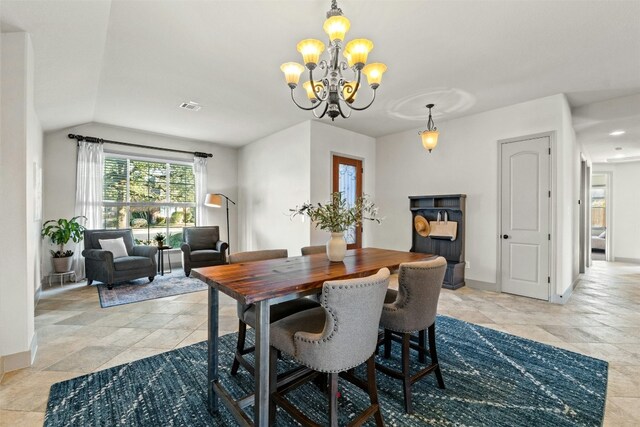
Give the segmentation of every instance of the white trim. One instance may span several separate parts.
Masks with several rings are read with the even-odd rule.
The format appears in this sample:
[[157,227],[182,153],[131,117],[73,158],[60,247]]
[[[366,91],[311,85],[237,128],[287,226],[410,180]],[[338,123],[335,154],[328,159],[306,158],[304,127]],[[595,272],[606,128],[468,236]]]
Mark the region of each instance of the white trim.
[[486,291],[495,292],[500,292],[498,289],[498,284],[489,282],[480,281],[472,279],[465,279],[465,283],[469,288]]
[[633,258],[621,257],[617,257],[614,262],[631,263],[636,264],[640,264],[640,258]]
[[550,282],[548,285],[548,301],[554,302],[552,296],[556,294],[555,286],[556,280],[556,257],[555,257],[558,234],[556,228],[556,214],[555,209],[557,197],[556,132],[554,131],[545,132],[518,137],[498,140],[497,145],[498,166],[497,175],[497,237],[496,282],[495,291],[501,293],[502,289],[501,276],[502,278],[502,246],[501,241],[502,237],[501,233],[502,227],[501,221],[502,209],[502,144],[523,141],[547,137],[549,138],[549,147],[551,152],[549,165],[550,181],[550,190],[552,193],[549,203],[549,232],[552,237],[549,247],[549,272]]
[[29,350],[17,353],[2,356],[2,371],[6,373],[12,371],[29,367],[33,364],[38,348],[38,344],[37,333],[34,333]]

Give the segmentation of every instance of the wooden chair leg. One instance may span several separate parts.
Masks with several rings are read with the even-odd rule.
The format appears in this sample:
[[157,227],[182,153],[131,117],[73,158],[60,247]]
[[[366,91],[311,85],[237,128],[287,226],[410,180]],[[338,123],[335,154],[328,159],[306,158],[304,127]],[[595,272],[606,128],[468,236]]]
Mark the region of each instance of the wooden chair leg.
[[444,381],[438,361],[437,355],[435,333],[435,321],[428,329],[429,350],[430,354],[431,360],[432,365],[436,365],[435,372],[439,388],[444,390],[445,386]]
[[404,395],[405,411],[408,415],[412,413],[411,393],[411,389],[410,358],[410,341],[411,335],[408,333],[402,333],[402,367],[403,383]]
[[385,329],[384,334],[384,356],[386,359],[390,358],[391,352],[391,340],[392,334],[390,330]]
[[237,374],[240,364],[238,360],[239,357],[242,357],[242,351],[244,350],[246,335],[246,327],[247,327],[246,323],[239,319],[239,329],[238,336],[236,353],[233,361],[231,371],[231,375],[234,376]]
[[338,373],[328,373],[329,381],[329,418],[331,427],[338,427],[338,411],[337,404],[338,382]]
[[425,363],[425,351],[426,345],[425,332],[426,331],[423,330],[419,331],[418,340],[418,344],[420,348],[418,351],[418,359],[420,363]]
[[370,402],[373,407],[373,405],[377,406],[376,411],[374,414],[377,427],[381,427],[384,426],[384,422],[378,401],[377,388],[376,378],[375,373],[376,369],[374,356],[373,356],[367,360],[367,379],[368,393],[370,398]]

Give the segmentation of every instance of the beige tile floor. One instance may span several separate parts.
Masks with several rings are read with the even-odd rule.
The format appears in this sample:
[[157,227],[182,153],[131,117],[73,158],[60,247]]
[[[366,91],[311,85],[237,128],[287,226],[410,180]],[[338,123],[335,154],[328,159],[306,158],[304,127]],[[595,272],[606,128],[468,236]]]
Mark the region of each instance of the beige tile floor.
[[[42,425],[50,385],[79,375],[135,360],[206,339],[206,291],[106,309],[100,308],[96,289],[79,284],[45,289],[37,306],[35,319],[40,347],[33,367],[6,374],[0,384],[0,426],[21,426]],[[454,291],[443,290],[438,312],[470,322],[610,361],[605,426],[640,426],[640,271],[640,265],[609,263],[598,261],[581,280],[569,302],[561,306],[519,297],[464,288]],[[236,331],[237,327],[235,302],[224,295],[221,299],[220,334]]]

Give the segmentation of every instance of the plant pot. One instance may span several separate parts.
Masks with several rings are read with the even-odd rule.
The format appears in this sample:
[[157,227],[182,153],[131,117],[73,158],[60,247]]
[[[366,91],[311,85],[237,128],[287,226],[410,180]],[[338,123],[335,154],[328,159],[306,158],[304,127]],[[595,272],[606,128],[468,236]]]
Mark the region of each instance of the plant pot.
[[53,258],[52,259],[54,271],[56,273],[61,273],[71,271],[71,269],[73,261],[73,256],[69,256],[71,257]]
[[160,247],[164,246],[164,241],[162,240],[158,240],[160,241],[155,241],[157,242],[157,246]]
[[344,232],[331,232],[331,239],[328,241],[326,246],[327,250],[327,255],[328,259],[332,262],[341,262],[344,260],[346,253],[347,245],[346,241],[344,237]]

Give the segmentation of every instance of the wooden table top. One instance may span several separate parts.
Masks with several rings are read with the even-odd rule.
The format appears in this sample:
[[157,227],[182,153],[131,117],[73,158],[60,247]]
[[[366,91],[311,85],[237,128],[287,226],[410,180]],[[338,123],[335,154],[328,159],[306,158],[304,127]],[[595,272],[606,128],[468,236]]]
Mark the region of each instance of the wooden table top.
[[374,274],[381,268],[397,269],[401,263],[427,260],[435,256],[430,254],[407,252],[373,248],[348,250],[344,262],[330,262],[325,253],[310,255],[252,262],[197,268],[192,269],[193,276],[205,282],[242,303],[248,304],[292,294],[320,289],[325,281],[360,277]]

